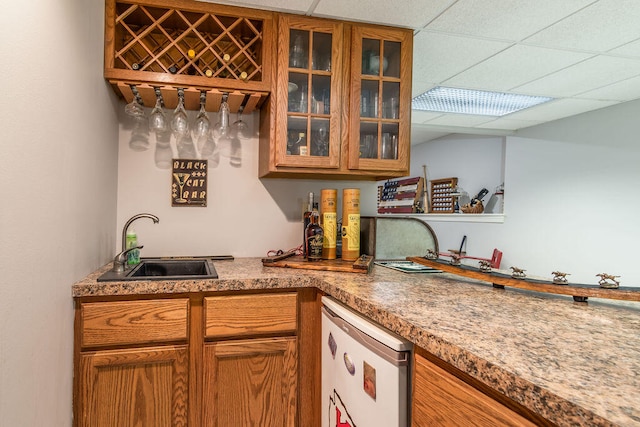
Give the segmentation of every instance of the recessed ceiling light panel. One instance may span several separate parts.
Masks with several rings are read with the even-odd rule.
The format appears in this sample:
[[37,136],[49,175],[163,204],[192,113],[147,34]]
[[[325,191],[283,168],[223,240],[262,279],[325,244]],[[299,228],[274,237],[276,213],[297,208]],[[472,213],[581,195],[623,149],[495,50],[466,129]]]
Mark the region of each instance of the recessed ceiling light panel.
[[412,99],[412,109],[416,110],[493,116],[502,116],[552,100],[554,98],[506,93],[473,90],[438,86]]

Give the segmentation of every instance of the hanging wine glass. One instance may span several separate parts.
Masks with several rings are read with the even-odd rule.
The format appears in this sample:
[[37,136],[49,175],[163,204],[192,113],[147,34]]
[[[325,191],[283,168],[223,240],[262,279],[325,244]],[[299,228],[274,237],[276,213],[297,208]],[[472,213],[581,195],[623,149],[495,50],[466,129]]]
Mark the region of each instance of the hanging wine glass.
[[166,116],[163,109],[163,101],[162,96],[159,89],[155,87],[156,98],[156,102],[155,106],[150,115],[149,122],[149,126],[151,131],[158,132],[165,132],[167,129],[167,121]]
[[135,85],[130,85],[133,95],[132,101],[125,106],[125,113],[130,116],[135,117],[144,117],[144,110],[139,94]]
[[193,139],[197,142],[201,140],[206,138],[209,133],[210,127],[210,121],[207,115],[205,108],[206,93],[201,91],[200,100],[200,109],[195,121],[193,129]]
[[171,123],[171,129],[176,136],[176,140],[180,136],[184,136],[189,134],[189,125],[186,111],[184,107],[184,89],[180,88],[178,90],[178,104],[175,110]]
[[213,132],[218,141],[217,142],[220,153],[226,157],[229,157],[231,150],[231,131],[229,123],[229,116],[230,110],[227,101],[228,94],[225,93],[220,107],[219,121],[214,128]]
[[247,139],[251,138],[251,133],[248,124],[242,120],[242,115],[244,107],[242,106],[238,109],[237,120],[232,124],[232,128],[238,138]]

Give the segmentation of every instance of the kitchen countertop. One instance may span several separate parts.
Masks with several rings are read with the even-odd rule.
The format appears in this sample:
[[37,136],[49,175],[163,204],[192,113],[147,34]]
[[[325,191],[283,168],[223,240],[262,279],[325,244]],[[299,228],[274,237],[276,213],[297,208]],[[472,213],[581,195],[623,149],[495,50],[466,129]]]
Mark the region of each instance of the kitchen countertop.
[[97,282],[97,278],[111,267],[109,263],[72,286],[72,297],[157,294],[216,291],[316,287],[468,374],[559,425],[603,425],[640,426],[640,303],[625,303],[591,299],[588,304],[573,302],[572,298],[512,289],[495,289],[490,284],[447,274],[408,274],[375,265],[370,274],[342,273],[270,267],[263,267],[259,257],[227,261],[213,261],[220,279],[209,280]]

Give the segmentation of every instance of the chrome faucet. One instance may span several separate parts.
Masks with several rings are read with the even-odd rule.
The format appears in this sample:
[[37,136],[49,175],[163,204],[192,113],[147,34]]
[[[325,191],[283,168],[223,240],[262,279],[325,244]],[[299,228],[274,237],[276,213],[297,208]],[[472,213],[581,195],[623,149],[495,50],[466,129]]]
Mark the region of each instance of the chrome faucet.
[[147,213],[142,213],[133,216],[126,222],[123,228],[122,237],[122,252],[126,251],[126,237],[129,226],[136,220],[140,218],[148,218],[152,219],[155,224],[159,223],[159,219],[157,216]]
[[128,253],[136,249],[142,249],[144,245],[137,245],[139,246],[132,247],[125,250],[116,255],[114,258],[112,270],[114,272],[120,274],[124,273],[126,269],[126,265],[128,257]]

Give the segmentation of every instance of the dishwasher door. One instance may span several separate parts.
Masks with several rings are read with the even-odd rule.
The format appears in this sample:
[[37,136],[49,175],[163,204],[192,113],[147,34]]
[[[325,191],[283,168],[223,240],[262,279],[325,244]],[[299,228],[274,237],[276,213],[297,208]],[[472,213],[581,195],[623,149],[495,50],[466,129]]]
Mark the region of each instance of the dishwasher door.
[[409,425],[409,413],[410,380],[409,364],[413,344],[373,323],[328,297],[322,297],[322,427],[405,427]]

